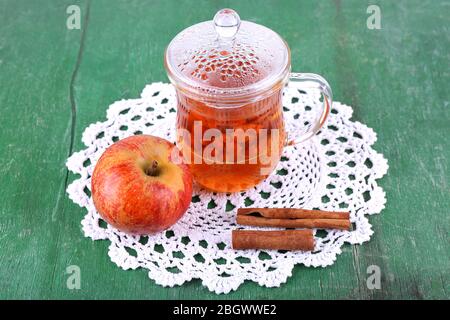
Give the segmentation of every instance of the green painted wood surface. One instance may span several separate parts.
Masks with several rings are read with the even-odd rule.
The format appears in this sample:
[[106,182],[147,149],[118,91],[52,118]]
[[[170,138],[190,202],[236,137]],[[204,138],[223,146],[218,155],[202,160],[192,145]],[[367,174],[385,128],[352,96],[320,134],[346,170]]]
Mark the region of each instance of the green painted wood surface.
[[[257,298],[266,299],[289,298],[407,298],[449,298],[450,262],[449,230],[450,198],[450,96],[449,92],[450,40],[450,1],[436,0],[369,1],[364,0],[282,1],[137,1],[101,0],[87,1],[65,0],[60,1],[0,0],[0,298],[142,298],[165,299],[198,298]],[[221,7],[234,7],[244,19],[263,24],[279,32],[291,45],[294,71],[321,73],[332,85],[337,100],[354,106],[354,119],[367,124],[379,134],[375,147],[389,159],[390,172],[379,182],[387,193],[387,206],[381,215],[370,217],[375,233],[370,242],[360,246],[346,246],[334,265],[323,270],[297,266],[287,284],[275,289],[262,288],[253,283],[245,283],[237,291],[225,296],[213,295],[196,280],[176,288],[162,288],[148,279],[145,270],[123,271],[110,262],[107,252],[108,241],[94,242],[82,236],[80,221],[85,212],[66,198],[65,187],[75,178],[65,169],[65,160],[69,154],[82,148],[81,135],[87,125],[104,119],[107,106],[118,99],[137,97],[147,82],[167,81],[162,62],[163,50],[172,37],[185,27],[210,18]],[[67,30],[66,25],[66,7],[71,4],[79,4],[82,14],[82,30]],[[379,4],[382,15],[382,30],[369,30],[366,26],[368,4]],[[368,290],[366,285],[368,265],[379,265],[382,272],[382,290]],[[81,290],[67,290],[65,268],[77,264],[81,269]]]

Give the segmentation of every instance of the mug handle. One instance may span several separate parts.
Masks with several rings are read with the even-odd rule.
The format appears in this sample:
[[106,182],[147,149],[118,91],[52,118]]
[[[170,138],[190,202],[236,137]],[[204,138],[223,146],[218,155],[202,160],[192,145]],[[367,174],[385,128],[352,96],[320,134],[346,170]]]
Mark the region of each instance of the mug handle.
[[321,115],[316,122],[307,132],[296,138],[289,140],[287,145],[292,145],[300,143],[305,141],[309,139],[315,135],[320,129],[323,125],[327,118],[331,108],[332,102],[332,91],[328,83],[324,78],[319,75],[310,73],[290,73],[289,81],[299,82],[303,83],[302,87],[309,89],[318,89],[321,93],[323,100],[322,111]]

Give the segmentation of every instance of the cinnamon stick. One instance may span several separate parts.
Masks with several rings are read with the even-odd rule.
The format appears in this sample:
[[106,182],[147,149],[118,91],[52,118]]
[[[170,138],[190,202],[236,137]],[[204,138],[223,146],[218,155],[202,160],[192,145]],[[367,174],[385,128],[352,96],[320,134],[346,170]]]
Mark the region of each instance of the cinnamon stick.
[[250,215],[259,216],[267,218],[292,219],[349,219],[349,212],[334,212],[318,210],[311,210],[291,208],[239,208],[237,212],[238,215]]
[[233,249],[250,249],[283,250],[298,250],[309,251],[313,250],[315,245],[312,230],[297,230],[275,231],[244,230],[243,230],[232,230],[232,243]]
[[250,216],[238,214],[236,218],[236,222],[241,225],[253,226],[258,227],[273,227],[296,228],[312,228],[331,229],[350,230],[351,224],[349,219],[282,219]]

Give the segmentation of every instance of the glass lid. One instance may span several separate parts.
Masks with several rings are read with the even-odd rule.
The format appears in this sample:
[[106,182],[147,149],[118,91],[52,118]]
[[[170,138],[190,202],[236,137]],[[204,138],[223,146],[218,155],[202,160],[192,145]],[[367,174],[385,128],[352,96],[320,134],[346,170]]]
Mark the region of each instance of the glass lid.
[[270,88],[287,76],[290,66],[290,55],[288,46],[277,33],[261,25],[246,21],[241,21],[238,14],[230,9],[221,9],[215,16],[213,20],[199,23],[184,30],[173,39],[166,50],[165,63],[170,80],[177,88],[189,90],[201,94],[234,97],[241,95],[260,92]]

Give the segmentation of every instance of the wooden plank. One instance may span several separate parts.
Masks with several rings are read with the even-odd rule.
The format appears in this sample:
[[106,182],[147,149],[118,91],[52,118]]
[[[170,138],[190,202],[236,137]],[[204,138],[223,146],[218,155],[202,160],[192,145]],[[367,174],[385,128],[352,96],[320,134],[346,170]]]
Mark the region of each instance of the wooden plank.
[[[445,14],[437,12],[439,7],[419,5],[410,8],[410,2],[386,3],[382,5],[384,26],[380,33],[366,29],[360,36],[346,43],[346,51],[353,70],[352,81],[357,88],[358,95],[352,94],[357,112],[355,117],[376,129],[379,139],[375,147],[386,155],[390,162],[389,175],[380,182],[387,193],[388,201],[386,209],[381,217],[372,217],[375,235],[369,244],[359,247],[354,253],[356,263],[363,272],[369,264],[379,265],[383,273],[383,290],[366,291],[368,298],[429,298],[444,297],[448,293],[449,267],[448,236],[448,206],[450,198],[448,184],[449,168],[446,159],[449,155],[450,114],[448,108],[448,93],[442,94],[444,72],[442,66],[448,64],[448,42],[439,40],[449,37],[440,26],[449,19]],[[347,19],[347,28],[341,31],[345,39],[353,39],[356,28],[354,20]],[[353,8],[344,1],[341,13],[347,17]],[[344,62],[340,68],[347,68]]]
[[0,106],[0,123],[1,127],[0,142],[0,191],[0,228],[1,232],[0,269],[0,298],[45,298],[50,296],[54,280],[60,271],[55,263],[67,243],[62,240],[68,231],[79,229],[78,223],[66,224],[64,211],[67,171],[64,166],[67,157],[71,152],[70,147],[72,136],[72,116],[70,98],[70,81],[77,64],[77,54],[80,43],[80,32],[66,30],[66,9],[69,4],[78,3],[83,7],[83,3],[72,1],[62,1],[44,4],[40,2],[20,1],[3,3],[0,13],[2,24],[0,31]]

